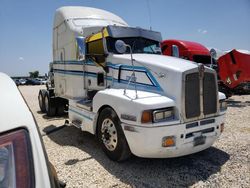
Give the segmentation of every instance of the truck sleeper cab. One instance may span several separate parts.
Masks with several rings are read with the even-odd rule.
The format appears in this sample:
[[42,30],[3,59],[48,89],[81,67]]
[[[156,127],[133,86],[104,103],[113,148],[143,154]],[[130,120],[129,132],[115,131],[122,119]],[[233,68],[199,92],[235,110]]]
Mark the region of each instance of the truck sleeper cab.
[[[132,154],[142,157],[149,157],[160,158],[181,156],[197,152],[210,147],[222,132],[226,107],[224,102],[225,96],[218,92],[216,75],[213,70],[187,61],[171,57],[162,56],[159,49],[161,38],[160,33],[139,28],[134,28],[124,25],[108,24],[105,26],[96,25],[93,29],[93,33],[85,35],[86,28],[74,38],[75,49],[70,53],[74,59],[69,57],[61,61],[59,56],[55,56],[50,68],[53,75],[54,87],[49,88],[55,101],[62,98],[68,101],[68,110],[70,123],[97,136],[104,152],[113,160],[119,161],[127,159]],[[59,11],[66,12],[73,9],[69,7]],[[78,8],[84,13],[87,8]],[[73,30],[70,26],[66,26],[69,30]],[[91,26],[86,29],[91,32]],[[97,27],[99,26],[99,31],[95,32]],[[58,50],[54,49],[56,55]],[[96,14],[96,10],[91,9]]]

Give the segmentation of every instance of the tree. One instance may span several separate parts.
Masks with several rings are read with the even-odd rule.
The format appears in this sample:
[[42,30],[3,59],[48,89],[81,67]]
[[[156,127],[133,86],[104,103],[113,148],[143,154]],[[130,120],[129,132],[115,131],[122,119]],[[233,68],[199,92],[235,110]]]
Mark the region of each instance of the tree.
[[39,71],[32,71],[34,72],[29,72],[30,76],[30,78],[37,78],[39,75]]

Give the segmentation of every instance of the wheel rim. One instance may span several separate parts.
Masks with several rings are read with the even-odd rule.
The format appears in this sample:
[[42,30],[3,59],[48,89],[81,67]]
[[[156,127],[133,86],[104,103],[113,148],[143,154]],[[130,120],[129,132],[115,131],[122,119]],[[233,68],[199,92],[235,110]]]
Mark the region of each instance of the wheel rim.
[[45,101],[45,107],[47,113],[49,108],[49,103],[48,98],[46,95],[45,98],[44,103]]
[[42,96],[43,95],[39,94],[39,101],[40,109],[42,106]]
[[102,122],[101,133],[101,137],[102,141],[106,148],[110,151],[114,151],[116,148],[118,139],[117,135],[117,131],[115,127],[115,125],[111,119],[107,118]]

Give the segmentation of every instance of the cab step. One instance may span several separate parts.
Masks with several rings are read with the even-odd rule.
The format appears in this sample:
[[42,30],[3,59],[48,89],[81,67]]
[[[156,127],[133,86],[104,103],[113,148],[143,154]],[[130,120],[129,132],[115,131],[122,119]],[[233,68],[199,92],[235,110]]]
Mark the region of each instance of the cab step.
[[79,120],[74,120],[70,123],[76,127],[81,129],[82,127],[82,122]]

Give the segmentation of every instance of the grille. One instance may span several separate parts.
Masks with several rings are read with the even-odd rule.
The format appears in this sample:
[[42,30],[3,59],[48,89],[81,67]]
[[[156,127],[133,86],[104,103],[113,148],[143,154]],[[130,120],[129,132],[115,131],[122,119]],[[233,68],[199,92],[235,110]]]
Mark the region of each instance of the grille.
[[205,72],[204,74],[203,87],[203,107],[204,115],[207,115],[211,114],[216,113],[217,109],[217,98],[216,83],[214,74]]
[[[201,83],[200,80],[199,74],[200,73],[196,72],[195,73],[187,74],[185,80],[185,108],[186,118],[188,119],[198,117],[201,115],[201,102],[202,100],[203,101],[202,107],[203,105],[203,111],[204,115],[206,115],[213,114],[217,112],[217,93],[216,82],[215,77],[213,73],[204,72],[204,75],[203,80]],[[201,100],[200,93],[201,88],[203,88],[203,98]],[[203,85],[201,87],[200,83]]]
[[199,73],[192,73],[187,75],[186,74],[185,87],[185,106],[186,118],[191,118],[195,117],[200,116],[200,94],[199,77]]

